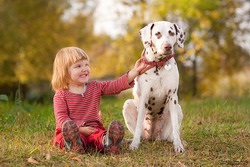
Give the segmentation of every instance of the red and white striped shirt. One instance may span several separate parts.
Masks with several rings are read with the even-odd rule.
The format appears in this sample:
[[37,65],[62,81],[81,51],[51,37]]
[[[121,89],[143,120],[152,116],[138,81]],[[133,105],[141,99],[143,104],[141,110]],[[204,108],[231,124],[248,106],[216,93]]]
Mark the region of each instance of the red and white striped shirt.
[[54,113],[56,121],[56,132],[61,131],[62,124],[67,120],[72,120],[76,123],[78,127],[83,126],[91,126],[102,125],[99,115],[101,96],[106,95],[117,94],[126,89],[131,88],[134,84],[133,82],[129,84],[127,78],[127,74],[123,74],[120,78],[110,81],[92,81],[87,83],[87,87],[83,97],[81,94],[72,93],[67,90],[60,90],[55,93],[53,100],[54,109]]

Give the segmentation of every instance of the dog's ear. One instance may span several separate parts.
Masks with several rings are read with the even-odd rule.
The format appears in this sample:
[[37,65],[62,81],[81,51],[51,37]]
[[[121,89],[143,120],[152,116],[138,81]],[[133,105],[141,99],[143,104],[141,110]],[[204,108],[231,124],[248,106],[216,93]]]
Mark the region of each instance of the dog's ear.
[[154,26],[154,23],[151,23],[149,24],[143,28],[139,31],[140,37],[143,44],[144,48],[148,48],[148,47],[152,46],[152,40],[151,42],[152,34],[152,30]]
[[176,42],[179,47],[183,48],[184,46],[185,37],[185,33],[180,27],[175,24],[173,24],[175,28],[176,32]]

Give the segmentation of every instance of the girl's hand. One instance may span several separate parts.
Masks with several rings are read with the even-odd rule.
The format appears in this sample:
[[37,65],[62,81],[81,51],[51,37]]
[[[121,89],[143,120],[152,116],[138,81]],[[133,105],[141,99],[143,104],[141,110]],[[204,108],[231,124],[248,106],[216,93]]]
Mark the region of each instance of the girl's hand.
[[147,63],[146,65],[142,58],[141,58],[137,60],[134,66],[134,68],[129,71],[128,76],[128,82],[131,83],[134,79],[134,78],[138,76],[142,70],[148,67]]
[[97,129],[93,127],[87,126],[85,127],[80,127],[79,130],[80,133],[87,137],[88,136],[96,131],[97,131]]
[[146,65],[145,62],[144,63],[143,58],[141,58],[137,60],[133,69],[131,70],[135,70],[138,74],[138,76],[140,72],[147,67],[147,63]]

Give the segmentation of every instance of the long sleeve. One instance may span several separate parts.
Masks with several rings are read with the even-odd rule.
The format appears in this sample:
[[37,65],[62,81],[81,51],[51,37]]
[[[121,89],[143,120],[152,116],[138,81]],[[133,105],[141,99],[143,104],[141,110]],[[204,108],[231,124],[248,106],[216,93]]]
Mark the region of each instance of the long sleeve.
[[102,95],[118,94],[122,91],[130,88],[133,87],[134,83],[135,82],[129,83],[128,84],[127,74],[127,73],[123,75],[122,76],[115,80],[100,82],[99,86],[102,88],[100,88],[102,91]]
[[62,91],[58,91],[54,96],[53,100],[54,108],[54,113],[57,124],[61,127],[64,121],[65,122],[66,120],[70,120],[68,110],[67,103],[65,99]]

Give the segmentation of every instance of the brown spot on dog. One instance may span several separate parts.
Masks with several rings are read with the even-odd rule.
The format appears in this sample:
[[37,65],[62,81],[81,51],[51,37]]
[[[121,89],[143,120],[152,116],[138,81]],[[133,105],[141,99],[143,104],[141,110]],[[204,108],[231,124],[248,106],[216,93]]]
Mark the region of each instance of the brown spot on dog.
[[162,104],[166,104],[168,97],[167,95],[164,100],[164,103]]
[[161,115],[163,113],[164,109],[164,108],[163,106],[160,110],[161,111],[156,114]]
[[153,88],[151,86],[150,91],[153,91]]
[[151,104],[151,102],[152,101],[148,100],[148,104]]
[[159,32],[156,32],[158,33],[155,33],[155,36],[158,38],[156,39],[160,39],[162,36],[163,35]]
[[170,30],[168,31],[170,32],[168,32],[170,36],[174,36],[176,34]]
[[176,102],[178,101],[174,100],[174,104],[178,103]]
[[[154,72],[154,73],[158,73],[158,67],[156,65],[156,68]],[[155,62],[155,61],[154,60],[154,62]]]
[[177,90],[178,89],[174,89],[174,92],[173,93],[175,94]]

